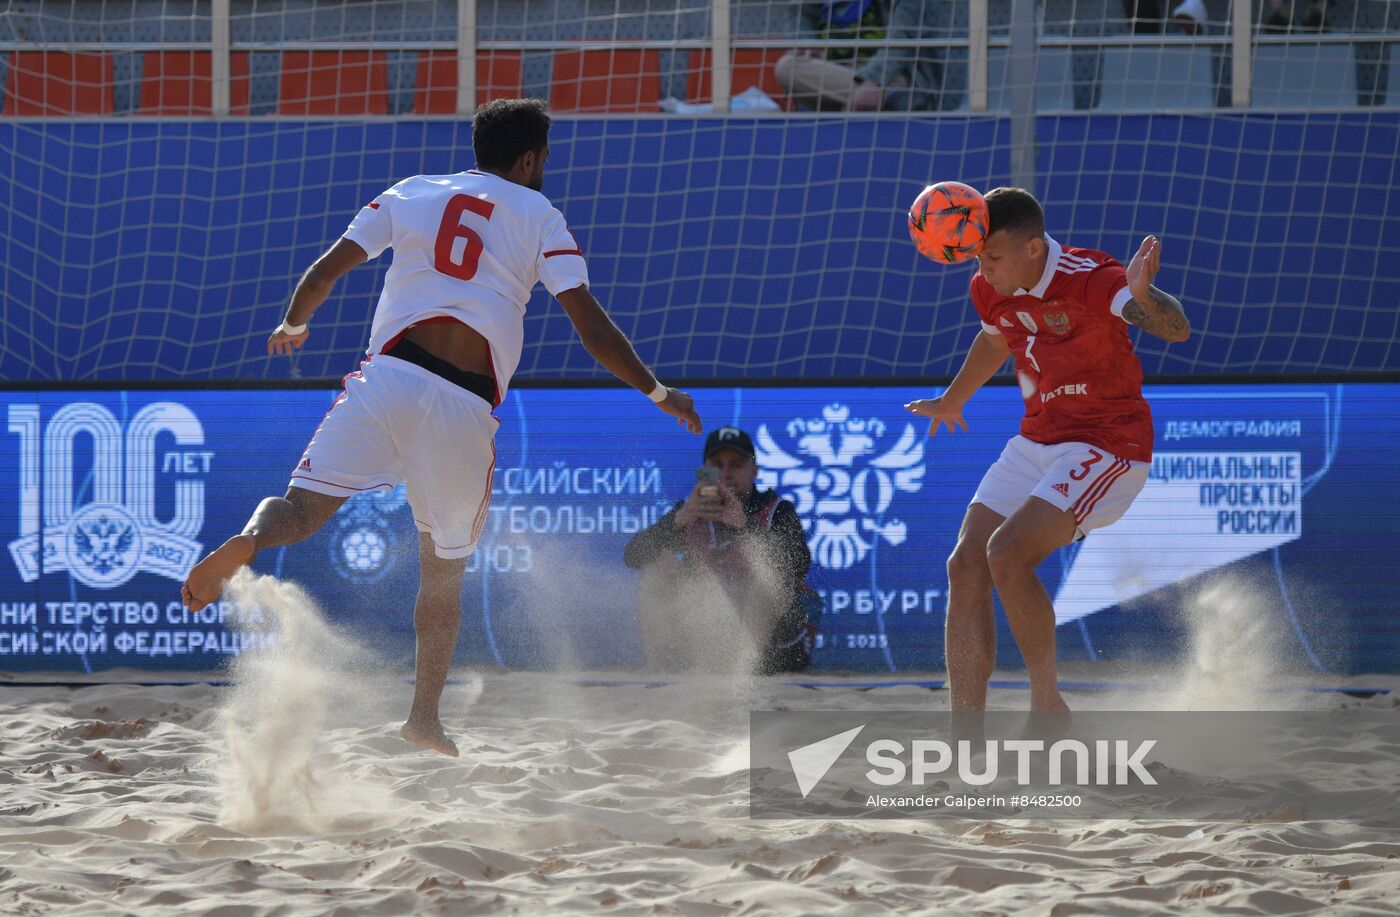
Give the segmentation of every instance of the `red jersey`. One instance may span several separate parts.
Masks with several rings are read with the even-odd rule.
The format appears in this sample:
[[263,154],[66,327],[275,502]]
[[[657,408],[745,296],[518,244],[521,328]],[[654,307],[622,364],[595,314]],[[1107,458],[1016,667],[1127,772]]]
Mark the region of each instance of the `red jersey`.
[[1045,271],[1035,288],[1001,297],[979,271],[971,282],[971,297],[986,333],[1003,335],[1011,349],[1026,408],[1020,434],[1035,442],[1048,445],[1082,441],[1129,460],[1151,461],[1154,430],[1150,408],[1142,394],[1142,367],[1134,352],[1122,310],[1131,299],[1124,266],[1108,255],[1097,250],[1066,248],[1047,236],[1048,255]]

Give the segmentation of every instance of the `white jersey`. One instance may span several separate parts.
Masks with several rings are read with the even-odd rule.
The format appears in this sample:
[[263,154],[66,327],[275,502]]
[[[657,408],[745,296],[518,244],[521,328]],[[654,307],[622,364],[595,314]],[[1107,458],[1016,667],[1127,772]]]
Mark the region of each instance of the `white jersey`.
[[541,193],[486,172],[471,170],[451,175],[417,176],[400,181],[364,207],[343,234],[374,258],[390,246],[396,251],[374,314],[368,352],[372,356],[411,325],[437,315],[457,319],[480,333],[490,345],[498,398],[503,398],[522,354],[524,311],[533,286],[541,280],[552,296],[588,283],[585,260],[561,213]]

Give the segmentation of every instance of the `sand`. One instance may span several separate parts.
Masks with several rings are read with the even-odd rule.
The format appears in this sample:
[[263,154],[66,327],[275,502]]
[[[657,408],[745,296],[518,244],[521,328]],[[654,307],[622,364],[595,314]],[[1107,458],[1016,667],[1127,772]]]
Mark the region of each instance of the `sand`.
[[[0,686],[0,914],[294,914],[543,913],[676,914],[765,913],[1147,914],[1180,911],[1238,914],[1393,914],[1400,895],[1400,828],[1392,818],[1375,828],[1282,815],[1274,822],[911,819],[898,821],[752,820],[747,816],[748,710],[946,709],[947,693],[909,686],[859,690],[834,677],[819,691],[767,679],[689,677],[665,686],[581,685],[579,673],[458,672],[443,699],[444,722],[463,752],[456,761],[413,748],[396,735],[412,689],[402,675],[376,670],[372,654],[343,640],[311,614],[273,657],[243,659],[232,685]],[[1400,677],[1356,679],[1396,690],[1367,699],[1312,692],[1308,705],[1400,718]],[[1079,709],[1119,709],[1123,696],[1072,690],[1066,696]],[[993,690],[992,707],[1023,709],[1026,691]],[[1362,743],[1356,751],[1389,766],[1398,750]],[[1298,761],[1291,776],[1305,785],[1328,762]]]
[[[309,770],[290,750],[283,764],[269,763],[272,812],[235,793],[221,720],[233,690],[214,686],[0,688],[0,912],[7,913],[364,913],[588,912],[629,913],[1159,913],[1180,908],[1237,914],[1338,913],[1392,914],[1400,891],[1400,837],[1397,832],[1324,821],[1239,825],[1188,822],[754,821],[747,818],[745,713],[749,704],[796,709],[914,708],[945,703],[940,693],[917,688],[818,691],[767,684],[744,688],[703,680],[662,687],[577,687],[570,676],[501,672],[450,689],[445,721],[463,749],[458,761],[411,749],[395,735],[410,691],[405,683],[368,685],[363,704],[328,715]],[[1024,703],[1025,692],[1004,691],[992,700],[1009,707]],[[1393,709],[1388,698],[1342,702]]]

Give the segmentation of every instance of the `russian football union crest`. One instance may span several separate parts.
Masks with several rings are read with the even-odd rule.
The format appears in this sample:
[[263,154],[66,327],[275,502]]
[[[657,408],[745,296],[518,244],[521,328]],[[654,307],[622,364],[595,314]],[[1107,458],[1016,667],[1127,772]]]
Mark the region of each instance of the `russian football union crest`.
[[907,524],[891,515],[897,494],[919,492],[925,472],[923,439],[911,423],[889,444],[885,422],[877,418],[853,418],[848,407],[839,403],[826,406],[818,418],[794,419],[785,426],[785,449],[765,424],[756,433],[760,487],[772,487],[795,504],[816,563],[830,570],[844,570],[864,561],[880,539],[895,547],[907,540]]
[[358,494],[348,499],[334,518],[335,526],[329,545],[330,562],[342,578],[359,583],[373,583],[382,579],[396,567],[401,538],[388,518],[408,504],[403,484],[389,492]]

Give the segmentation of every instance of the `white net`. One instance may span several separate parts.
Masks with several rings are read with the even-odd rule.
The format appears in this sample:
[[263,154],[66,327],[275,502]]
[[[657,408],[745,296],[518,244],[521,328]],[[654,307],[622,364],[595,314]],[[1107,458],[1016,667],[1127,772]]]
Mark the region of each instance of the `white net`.
[[[734,0],[729,11],[730,67],[715,67],[715,9],[703,0],[487,0],[456,2],[231,2],[224,30],[220,3],[78,0],[0,5],[0,148],[6,219],[0,226],[0,377],[27,380],[331,378],[356,364],[386,261],[353,273],[317,318],[314,341],[294,363],[266,358],[262,343],[300,273],[369,197],[408,174],[454,171],[471,165],[470,134],[457,91],[466,84],[477,101],[518,94],[548,98],[557,116],[548,186],[589,256],[594,288],[646,358],[666,378],[918,377],[953,373],[975,328],[965,297],[970,268],[940,268],[920,260],[905,236],[903,211],[924,183],[949,177],[982,187],[1025,181],[1044,199],[1053,235],[1124,258],[1147,231],[1165,238],[1163,284],[1181,293],[1200,332],[1187,346],[1140,345],[1146,369],[1156,373],[1364,373],[1396,370],[1400,248],[1390,213],[1399,208],[1400,62],[1391,67],[1400,15],[1388,2],[1257,2],[1247,11],[1249,66],[1242,69],[1233,8],[1222,0],[994,0],[985,4],[936,0],[828,4]],[[599,377],[559,310],[541,295],[531,304],[524,379]],[[854,113],[857,74],[881,82],[877,114]],[[476,42],[467,80],[458,75],[457,36]],[[727,78],[730,114],[714,113],[714,84]]]

